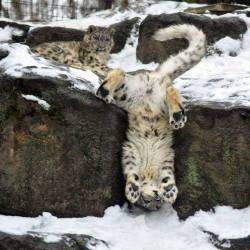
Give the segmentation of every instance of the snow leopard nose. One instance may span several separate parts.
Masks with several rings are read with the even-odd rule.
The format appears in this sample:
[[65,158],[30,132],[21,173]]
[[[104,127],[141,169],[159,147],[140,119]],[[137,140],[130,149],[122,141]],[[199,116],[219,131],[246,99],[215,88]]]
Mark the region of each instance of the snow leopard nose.
[[157,190],[152,191],[154,192],[154,194],[155,200],[159,201],[160,199],[160,197]]
[[109,93],[109,91],[102,86],[101,85],[97,91],[97,95],[102,97],[105,98]]

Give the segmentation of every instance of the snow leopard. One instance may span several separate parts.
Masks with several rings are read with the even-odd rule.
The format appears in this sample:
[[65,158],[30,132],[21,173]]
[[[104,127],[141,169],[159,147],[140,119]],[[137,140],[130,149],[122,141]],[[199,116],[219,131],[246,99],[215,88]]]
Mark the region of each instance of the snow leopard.
[[179,38],[184,38],[189,42],[189,46],[185,49],[167,59],[154,71],[141,71],[133,73],[126,73],[121,69],[115,69],[109,72],[106,78],[98,89],[95,95],[108,103],[112,103],[125,110],[128,115],[128,128],[126,134],[127,138],[122,147],[122,161],[123,171],[126,183],[125,188],[125,196],[130,203],[143,207],[150,210],[157,210],[165,203],[173,204],[177,198],[178,190],[175,179],[173,140],[173,131],[182,128],[187,120],[186,114],[183,107],[180,94],[173,84],[174,80],[199,62],[205,54],[206,50],[206,36],[201,30],[192,25],[186,24],[182,24],[160,29],[154,33],[153,39],[163,42],[169,40]]
[[109,59],[110,53],[114,45],[114,41],[113,36],[115,31],[113,28],[109,28],[90,25],[85,34],[82,41],[55,42],[47,43],[43,43],[39,45],[32,47],[31,51],[47,59],[50,59],[63,64],[69,65],[69,66],[85,70],[89,69],[90,70],[102,76],[106,76],[108,71],[110,70],[107,65]]

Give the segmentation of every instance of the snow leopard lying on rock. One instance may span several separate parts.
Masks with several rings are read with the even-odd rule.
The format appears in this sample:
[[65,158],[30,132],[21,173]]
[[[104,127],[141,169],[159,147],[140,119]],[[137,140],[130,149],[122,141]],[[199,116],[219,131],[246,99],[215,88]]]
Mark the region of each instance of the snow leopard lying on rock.
[[85,70],[89,69],[90,70],[102,76],[106,76],[109,70],[110,70],[107,66],[111,51],[114,45],[113,35],[115,31],[113,28],[109,28],[90,25],[84,36],[82,41],[65,41],[57,42],[43,43],[31,48],[32,52],[33,52],[47,59],[50,59],[63,64],[69,65],[69,66]]
[[129,126],[127,132],[127,139],[123,146],[123,153],[122,160],[123,170],[126,181],[125,194],[129,202],[136,204],[151,210],[155,210],[161,207],[164,202],[174,203],[176,199],[178,191],[175,181],[174,170],[174,152],[172,148],[172,142],[173,130],[182,128],[187,120],[178,91],[172,86],[172,81],[179,76],[198,63],[205,54],[206,48],[206,37],[202,31],[191,25],[183,24],[161,29],[154,34],[153,38],[159,41],[164,41],[177,38],[184,38],[188,40],[189,44],[188,48],[171,57],[161,64],[156,71],[142,71],[134,73],[125,73],[120,69],[116,69],[110,72],[97,91],[97,96],[101,98],[108,103],[112,103],[128,112]]

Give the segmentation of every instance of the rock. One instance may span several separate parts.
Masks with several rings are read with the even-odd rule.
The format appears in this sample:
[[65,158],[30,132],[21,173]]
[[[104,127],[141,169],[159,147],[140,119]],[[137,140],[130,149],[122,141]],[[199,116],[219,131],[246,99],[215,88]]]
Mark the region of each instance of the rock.
[[1,60],[5,58],[9,55],[9,52],[8,51],[0,50],[0,60]]
[[223,3],[233,3],[231,2],[245,5],[250,5],[250,4],[249,0],[233,0],[235,1],[229,0],[186,0],[186,2],[193,3],[209,4]]
[[[57,216],[69,217],[88,216],[86,215],[102,216],[105,209],[110,206],[124,203],[124,191],[122,171],[120,162],[121,146],[125,136],[127,122],[127,118],[124,112],[113,105],[107,105],[89,92],[72,88],[69,82],[35,75],[31,73],[17,79],[1,74],[0,81],[0,208],[0,214],[27,216],[37,216],[45,211],[49,212]],[[34,95],[46,101],[51,105],[50,109],[46,110],[36,102],[29,101],[23,98],[22,94]]]
[[140,18],[138,17],[136,17],[134,18],[117,23],[113,25],[111,25],[115,30],[114,38],[115,44],[111,52],[112,53],[117,53],[121,51],[124,47],[126,43],[128,36],[129,38],[132,30],[138,22]]
[[218,3],[216,4],[193,8],[187,8],[184,12],[196,14],[205,14],[207,13],[219,15],[223,15],[223,14],[235,12],[237,10],[243,10],[249,7],[240,5],[223,3]]
[[220,239],[216,234],[209,232],[205,231],[205,233],[209,234],[211,242],[215,245],[216,248],[224,250],[250,250],[250,236],[244,238],[232,239]]
[[[103,250],[107,248],[107,243],[101,240],[96,239],[90,236],[84,235],[79,235],[67,234],[63,235],[45,234],[39,234],[17,235],[13,235],[1,232],[0,233],[0,249],[3,250],[63,250],[92,250],[93,247],[101,245]],[[51,243],[46,242],[43,238],[50,236],[58,238],[61,240]]]
[[208,210],[217,205],[228,205],[237,208],[242,208],[249,205],[250,189],[250,156],[249,152],[250,138],[250,109],[236,108],[226,108],[215,104],[207,105],[196,104],[190,107],[188,114],[188,121],[184,128],[175,133],[176,170],[177,184],[179,188],[179,196],[175,205],[176,210],[181,218],[185,218],[199,210]]
[[205,16],[201,16],[184,13],[174,13],[176,14],[171,14],[151,15],[147,16],[141,24],[139,31],[139,37],[137,49],[137,57],[144,63],[157,62],[161,62],[171,55],[178,53],[182,49],[186,48],[187,44],[186,40],[176,39],[165,42],[159,42],[152,39],[152,36],[156,30],[163,27],[167,27],[174,24],[180,24],[185,23],[192,24],[203,30],[207,37],[208,44],[210,45],[224,37],[228,36],[234,39],[238,39],[247,31],[247,27],[244,21],[237,17],[225,17],[214,19]]
[[[81,41],[84,36],[84,31],[80,30],[60,27],[50,27],[41,27],[32,29],[28,36],[26,40],[26,44],[30,46],[34,46],[45,42],[66,41]],[[111,25],[115,29],[114,38],[115,43],[114,47],[110,53],[117,53],[123,49],[129,36],[131,31],[140,18],[136,17],[131,19],[127,20]]]
[[32,29],[29,33],[26,40],[26,44],[30,46],[34,46],[43,43],[47,42],[66,41],[80,41],[82,40],[84,35],[84,31],[76,29],[67,28],[61,27],[54,27],[46,26],[44,27],[40,27]]

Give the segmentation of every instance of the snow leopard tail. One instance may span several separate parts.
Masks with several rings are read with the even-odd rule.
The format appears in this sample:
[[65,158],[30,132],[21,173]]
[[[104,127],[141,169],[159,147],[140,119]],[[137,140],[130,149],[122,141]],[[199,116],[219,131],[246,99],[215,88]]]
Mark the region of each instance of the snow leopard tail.
[[191,68],[199,62],[205,54],[206,50],[206,37],[204,33],[193,25],[185,24],[180,25],[176,25],[161,29],[155,32],[153,39],[160,41],[165,41],[177,38],[183,38],[188,40],[189,44],[188,48],[182,51],[175,55],[169,57],[166,61],[161,64],[157,70],[157,72],[163,77],[167,75],[173,80]]

